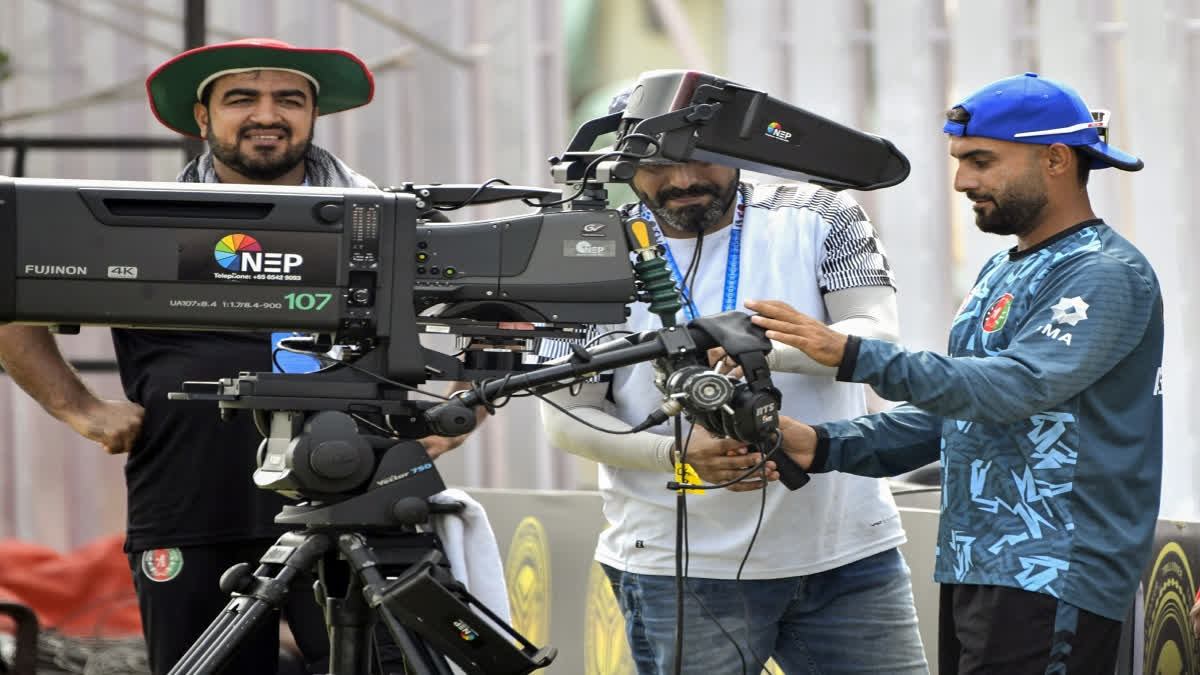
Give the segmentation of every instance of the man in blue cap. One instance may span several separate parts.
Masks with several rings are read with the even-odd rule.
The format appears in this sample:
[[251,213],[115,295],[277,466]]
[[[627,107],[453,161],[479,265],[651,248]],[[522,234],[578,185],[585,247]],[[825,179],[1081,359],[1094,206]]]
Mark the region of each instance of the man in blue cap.
[[1090,169],[1112,167],[1135,172],[1142,161],[1107,144],[1105,114],[1092,114],[1074,89],[1031,73],[990,83],[951,109],[944,127],[958,165],[954,186],[972,201],[980,230],[1017,237],[1017,246],[995,255],[984,267],[952,324],[948,355],[910,351],[886,341],[841,334],[777,301],[746,302],[769,337],[798,348],[819,362],[838,368],[838,379],[869,384],[885,398],[909,402],[886,413],[813,426],[784,418],[786,458],[813,472],[835,471],[874,476],[896,475],[940,458],[943,490],[935,579],[942,584],[939,657],[941,673],[1112,673],[1115,667],[1121,630],[1149,556],[1159,507],[1162,455],[1161,369],[1163,345],[1163,306],[1158,281],[1146,257],[1092,212],[1086,186]]

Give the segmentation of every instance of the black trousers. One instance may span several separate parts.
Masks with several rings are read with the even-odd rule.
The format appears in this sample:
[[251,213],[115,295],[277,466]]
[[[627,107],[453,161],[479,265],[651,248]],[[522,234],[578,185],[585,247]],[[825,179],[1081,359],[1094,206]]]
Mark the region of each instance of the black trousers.
[[940,588],[939,633],[939,672],[943,675],[1111,675],[1116,670],[1122,623],[1086,611],[1049,595],[1010,587],[944,584]]
[[[235,563],[246,562],[257,568],[259,558],[274,540],[184,547],[135,552],[129,555],[148,650],[151,670],[155,675],[168,672],[199,637],[230,600],[218,587],[220,576]],[[300,575],[290,587],[282,611],[307,663],[319,663],[328,657],[328,645],[322,612],[313,595],[311,575]],[[245,636],[224,672],[230,673],[277,673],[279,653],[279,618],[277,614],[258,623],[253,633]]]

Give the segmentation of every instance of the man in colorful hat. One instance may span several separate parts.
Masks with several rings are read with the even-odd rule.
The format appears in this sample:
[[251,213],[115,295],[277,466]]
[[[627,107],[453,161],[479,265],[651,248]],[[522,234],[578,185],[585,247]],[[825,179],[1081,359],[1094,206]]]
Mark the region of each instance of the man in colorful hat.
[[[51,413],[112,454],[129,453],[126,469],[128,496],[127,541],[153,672],[166,673],[229,601],[217,585],[222,572],[238,562],[255,561],[285,529],[272,521],[286,501],[275,492],[256,488],[252,480],[259,434],[248,414],[219,424],[211,403],[168,401],[167,393],[180,390],[182,380],[214,380],[244,371],[271,371],[271,344],[267,335],[250,333],[112,330],[126,400],[102,400],[93,393],[63,359],[49,333],[41,327],[5,326],[0,327],[0,362],[16,381]],[[317,116],[365,105],[373,96],[373,76],[359,58],[342,50],[298,48],[273,39],[250,39],[192,49],[169,60],[148,76],[147,87],[152,111],[169,129],[207,140],[209,149],[186,165],[178,181],[371,188],[375,185],[312,141]],[[327,645],[323,619],[309,589],[297,584],[288,596],[285,614],[309,660],[320,659]],[[257,635],[246,638],[227,670],[239,673],[275,673],[278,653],[278,627],[265,621]],[[426,439],[431,456],[444,452],[462,439]]]
[[152,111],[164,125],[180,133],[208,140],[209,150],[190,163],[178,179],[185,181],[345,187],[376,187],[331,154],[312,144],[316,116],[363,106],[373,97],[374,86],[372,74],[356,56],[342,50],[297,48],[273,39],[250,39],[192,49],[166,62],[148,76],[147,87]]
[[1090,111],[1073,88],[1029,73],[991,83],[950,109],[944,128],[958,166],[953,187],[973,201],[977,226],[985,232],[1016,236],[1016,246],[995,255],[984,267],[953,322],[947,354],[908,351],[894,343],[837,333],[781,302],[746,302],[769,337],[797,347],[819,362],[838,367],[839,379],[869,384],[885,398],[909,402],[880,415],[811,426],[789,419],[782,420],[787,458],[810,470],[888,477],[941,459],[943,491],[935,576],[941,584],[939,662],[941,673],[1112,673],[1116,667],[1121,630],[1148,560],[1159,509],[1162,462],[1162,406],[1163,302],[1155,272],[1143,254],[1093,213],[1086,186],[1091,169],[1140,170],[1141,160],[1107,144],[1107,113]]

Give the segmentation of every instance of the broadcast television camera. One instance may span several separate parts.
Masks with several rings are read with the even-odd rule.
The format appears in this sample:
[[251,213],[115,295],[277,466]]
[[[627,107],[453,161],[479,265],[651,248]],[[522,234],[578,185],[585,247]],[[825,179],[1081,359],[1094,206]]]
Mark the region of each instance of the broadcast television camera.
[[[886,140],[848,128],[714,75],[685,71],[654,71],[641,75],[625,111],[585,122],[562,155],[551,159],[551,173],[567,192],[505,185],[405,185],[386,191],[138,182],[0,178],[0,321],[52,325],[65,332],[80,325],[246,331],[282,330],[318,334],[322,348],[340,347],[339,361],[312,374],[234,373],[217,383],[186,383],[181,396],[217,400],[222,410],[251,409],[265,437],[254,479],[258,486],[310,501],[283,511],[276,521],[314,528],[371,528],[420,521],[424,499],[445,488],[418,444],[393,439],[467,433],[475,424],[473,408],[518,391],[552,391],[602,371],[653,359],[664,374],[662,418],[682,411],[717,432],[759,443],[776,431],[779,401],[763,357],[771,345],[742,313],[732,312],[675,326],[678,295],[645,223],[608,207],[604,184],[631,181],[642,159],[703,160],[815,182],[833,189],[874,189],[897,184],[908,175],[908,160]],[[562,363],[526,365],[517,358],[527,338],[581,338],[593,324],[621,324],[634,301],[646,301],[664,320],[664,329],[584,348],[578,344]],[[421,633],[460,664],[489,672],[524,672],[549,662],[525,648],[520,658],[502,650],[489,657],[455,655],[452,635]],[[464,360],[421,346],[420,333],[450,334],[515,346],[506,360]],[[522,198],[537,211],[515,217],[460,223],[438,222],[437,209]],[[473,391],[439,404],[410,398],[413,387],[431,379],[476,381]],[[744,367],[746,382],[734,383],[708,369],[706,349],[721,345]],[[355,415],[379,415],[387,421],[391,441],[360,437]],[[599,137],[617,133],[612,149],[591,150]],[[509,322],[533,323],[533,330],[514,330]]]
[[[253,331],[284,330],[323,335],[319,345],[339,347],[342,361],[314,374],[234,374],[219,383],[186,383],[185,396],[216,398],[224,409],[360,412],[365,409],[384,415],[398,437],[465,434],[476,422],[469,408],[524,389],[564,387],[585,374],[630,363],[622,354],[656,362],[665,373],[664,410],[683,411],[743,439],[772,426],[728,405],[737,393],[751,409],[764,407],[760,397],[745,398],[746,387],[770,388],[765,365],[744,369],[750,381],[739,389],[708,374],[704,350],[743,331],[762,337],[749,323],[716,331],[691,326],[688,345],[663,333],[609,345],[599,363],[582,352],[571,363],[542,368],[519,359],[530,338],[580,338],[592,324],[622,324],[629,303],[645,300],[672,327],[679,304],[676,288],[645,223],[608,207],[604,184],[631,180],[640,161],[702,159],[816,182],[831,188],[875,189],[900,183],[910,171],[906,158],[885,139],[851,129],[725,79],[690,71],[651,71],[640,76],[625,110],[582,124],[563,155],[551,159],[551,174],[570,192],[504,185],[406,185],[386,190],[0,178],[0,306],[0,321],[48,324],[67,330],[78,325]],[[301,431],[299,420],[273,425],[259,420],[276,467],[260,467],[259,485],[298,496],[327,498],[369,485],[365,468],[334,480],[291,470],[290,439]],[[521,198],[538,210],[510,218],[458,223],[438,222],[439,209]],[[420,333],[452,334],[509,346],[489,361],[462,359],[421,346]],[[430,379],[488,381],[450,404],[411,400],[411,388]],[[607,134],[617,134],[614,147],[591,150]],[[535,325],[533,330],[513,330],[509,321]],[[758,351],[770,350],[770,342],[759,339]]]
[[[482,379],[524,369],[517,358],[499,368],[476,367],[419,345],[419,333],[449,333],[480,338],[578,337],[588,325],[622,323],[628,303],[654,297],[670,280],[638,278],[629,256],[653,260],[656,245],[607,205],[604,183],[630,181],[640,159],[705,160],[806,179],[833,188],[873,189],[896,184],[908,175],[908,160],[885,139],[850,129],[746,87],[707,74],[688,71],[651,71],[640,76],[625,111],[584,123],[563,155],[551,159],[552,173],[572,193],[564,200],[557,191],[501,185],[469,186],[407,185],[388,191],[167,183],[0,179],[0,310],[0,321],[49,324],[65,328],[82,325],[255,331],[284,330],[319,333],[375,374],[410,386],[432,379]],[[438,208],[519,198],[538,207],[536,213],[487,221],[444,223],[431,218]],[[598,138],[617,132],[615,150],[590,150]],[[535,331],[512,331],[501,322],[536,323]]]

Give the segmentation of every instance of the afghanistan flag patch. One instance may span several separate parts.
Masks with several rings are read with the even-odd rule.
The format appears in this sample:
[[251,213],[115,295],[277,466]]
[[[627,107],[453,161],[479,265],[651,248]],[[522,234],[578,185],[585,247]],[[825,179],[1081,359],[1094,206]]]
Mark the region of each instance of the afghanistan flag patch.
[[141,568],[144,575],[149,579],[156,582],[165,582],[176,578],[181,572],[183,565],[183,557],[179,548],[167,548],[143,551],[141,559]]
[[985,314],[983,319],[982,328],[985,332],[991,333],[1000,330],[1006,323],[1013,298],[1013,294],[1006,293],[994,302]]

